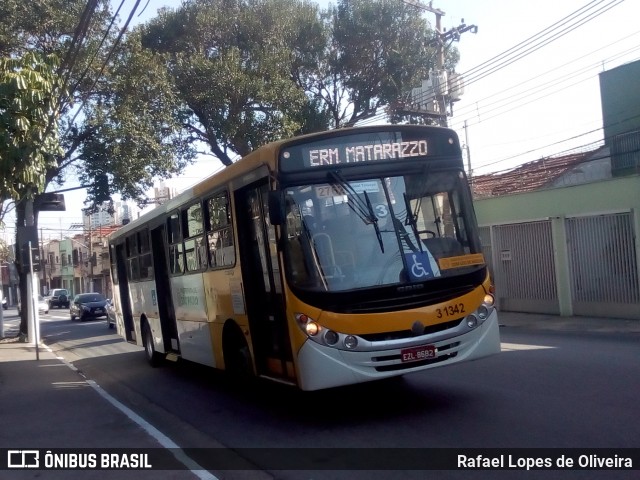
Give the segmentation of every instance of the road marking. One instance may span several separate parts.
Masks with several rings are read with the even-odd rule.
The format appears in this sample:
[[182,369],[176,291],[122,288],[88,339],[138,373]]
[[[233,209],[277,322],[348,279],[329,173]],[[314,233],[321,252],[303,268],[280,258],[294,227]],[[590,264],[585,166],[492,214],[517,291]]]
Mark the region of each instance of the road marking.
[[549,346],[537,345],[519,344],[501,342],[501,351],[516,351],[531,350],[548,349],[552,349],[557,347]]
[[[93,380],[85,379],[85,382],[106,400],[119,410],[156,440],[162,446],[170,451],[178,461],[184,465],[196,476],[202,480],[218,480],[218,478],[209,472],[189,457],[178,445],[139,415],[116,399],[108,393]],[[78,369],[61,356],[55,356],[73,371],[78,372]],[[55,355],[51,348],[44,344],[44,348]]]

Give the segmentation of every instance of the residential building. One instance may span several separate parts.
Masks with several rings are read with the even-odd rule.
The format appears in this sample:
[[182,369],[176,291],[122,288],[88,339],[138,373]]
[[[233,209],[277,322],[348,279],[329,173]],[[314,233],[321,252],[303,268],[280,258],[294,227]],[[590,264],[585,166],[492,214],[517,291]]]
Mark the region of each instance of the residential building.
[[504,173],[478,176],[472,179],[474,201],[485,254],[495,282],[499,309],[514,311],[640,319],[640,114],[640,84],[635,80],[640,73],[640,62],[634,62],[600,74],[603,110],[604,145],[594,150],[536,160]]

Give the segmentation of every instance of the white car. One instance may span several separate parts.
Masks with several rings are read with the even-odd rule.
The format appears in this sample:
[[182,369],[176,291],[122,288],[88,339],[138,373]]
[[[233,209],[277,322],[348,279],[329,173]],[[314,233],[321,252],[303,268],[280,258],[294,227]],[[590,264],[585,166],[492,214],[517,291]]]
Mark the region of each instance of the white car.
[[[39,313],[49,314],[49,304],[47,299],[46,299],[42,296],[38,296],[37,306]],[[18,314],[20,315],[21,308],[21,304],[19,300],[17,306]]]

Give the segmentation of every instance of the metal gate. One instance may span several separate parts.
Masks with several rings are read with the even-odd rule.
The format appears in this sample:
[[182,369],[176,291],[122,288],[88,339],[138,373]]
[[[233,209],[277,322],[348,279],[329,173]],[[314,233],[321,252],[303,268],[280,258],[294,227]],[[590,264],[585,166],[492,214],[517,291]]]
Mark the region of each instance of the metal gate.
[[554,314],[560,314],[556,280],[551,220],[516,224],[493,226],[493,249],[496,292],[499,308],[508,311]]
[[573,313],[577,315],[584,315],[629,318],[640,319],[640,292],[636,262],[632,217],[631,213],[615,214],[573,218],[566,219],[567,244],[571,282]]

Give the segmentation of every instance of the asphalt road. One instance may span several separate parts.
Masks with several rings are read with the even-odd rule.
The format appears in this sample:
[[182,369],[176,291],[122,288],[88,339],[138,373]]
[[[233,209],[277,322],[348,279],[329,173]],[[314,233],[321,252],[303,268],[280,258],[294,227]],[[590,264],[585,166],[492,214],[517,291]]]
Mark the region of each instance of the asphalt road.
[[[452,478],[547,478],[614,479],[638,478],[638,471],[505,471],[489,470],[428,472],[402,469],[402,454],[424,448],[494,448],[506,452],[514,448],[569,449],[640,448],[640,381],[640,335],[633,333],[583,333],[502,327],[503,353],[478,361],[404,376],[398,379],[316,392],[302,392],[286,386],[258,381],[242,387],[230,383],[222,373],[185,362],[169,363],[155,370],[147,365],[141,348],[123,342],[103,321],[70,322],[66,311],[54,311],[42,316],[42,337],[45,343],[100,386],[184,448],[224,447],[234,449],[262,470],[268,470],[275,478]],[[341,448],[337,455],[364,450],[382,455],[397,455],[398,459],[386,459],[392,470],[372,471],[332,471],[324,470],[322,455],[309,454],[317,469],[303,472],[277,469],[294,448]],[[277,448],[267,460],[250,448]]]

